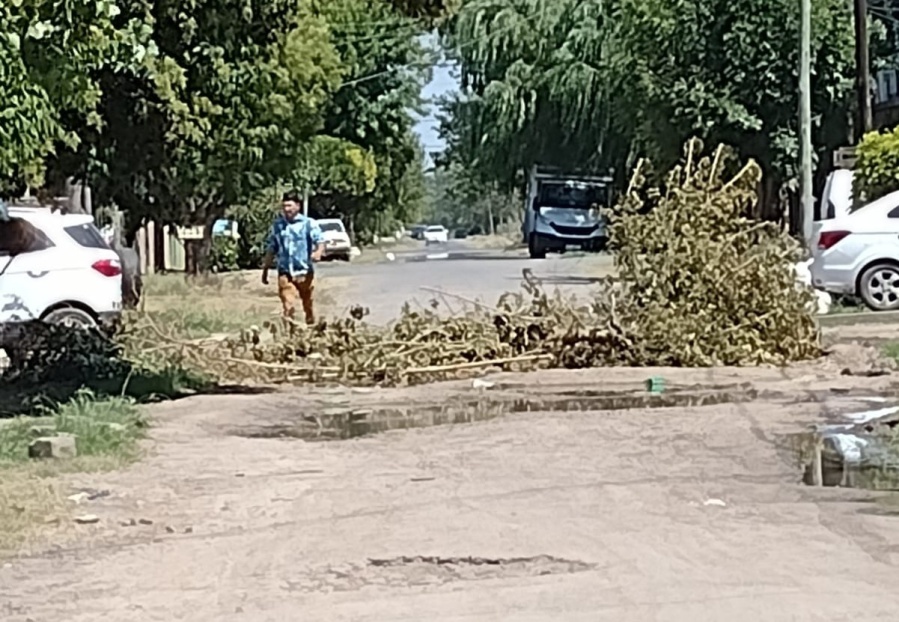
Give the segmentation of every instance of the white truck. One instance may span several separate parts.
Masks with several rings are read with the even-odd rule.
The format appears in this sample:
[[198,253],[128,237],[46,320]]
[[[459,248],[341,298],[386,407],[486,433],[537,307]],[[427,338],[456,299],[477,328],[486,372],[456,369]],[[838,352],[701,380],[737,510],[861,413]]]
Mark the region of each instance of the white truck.
[[607,220],[603,212],[611,205],[612,175],[599,176],[564,173],[557,170],[535,165],[530,171],[523,223],[523,235],[531,258],[544,258],[547,252],[563,252],[572,247],[594,252],[605,250],[608,240]]

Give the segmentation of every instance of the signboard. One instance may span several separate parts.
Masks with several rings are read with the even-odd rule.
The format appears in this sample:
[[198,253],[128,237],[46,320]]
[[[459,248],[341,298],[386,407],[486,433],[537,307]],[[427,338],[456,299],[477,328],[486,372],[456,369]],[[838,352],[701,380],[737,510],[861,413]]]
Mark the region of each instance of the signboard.
[[850,169],[854,168],[857,159],[855,147],[842,147],[834,151],[833,156],[833,164],[836,169]]
[[204,229],[201,225],[196,227],[176,227],[176,236],[182,240],[202,240],[204,236]]

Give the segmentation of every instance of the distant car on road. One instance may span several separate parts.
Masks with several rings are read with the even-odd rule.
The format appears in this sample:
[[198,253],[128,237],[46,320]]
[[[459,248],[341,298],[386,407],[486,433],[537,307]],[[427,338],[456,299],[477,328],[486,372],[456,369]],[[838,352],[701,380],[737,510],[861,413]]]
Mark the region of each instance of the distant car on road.
[[448,232],[447,228],[441,225],[434,225],[426,228],[424,232],[424,239],[427,244],[440,243],[448,243]]
[[899,310],[899,192],[895,192],[868,204],[851,213],[838,215],[834,218],[815,222],[813,261],[810,269],[814,287],[832,293],[859,296],[868,307],[876,311],[890,311]]
[[342,220],[338,219],[321,219],[317,221],[322,231],[325,243],[324,258],[336,258],[345,261],[350,261],[352,249],[352,245],[348,234]]

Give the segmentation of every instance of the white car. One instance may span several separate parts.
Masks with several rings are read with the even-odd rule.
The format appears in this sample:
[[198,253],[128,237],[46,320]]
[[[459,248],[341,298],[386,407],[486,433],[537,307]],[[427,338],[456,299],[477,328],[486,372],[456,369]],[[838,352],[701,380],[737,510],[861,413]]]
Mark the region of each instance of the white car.
[[834,218],[814,223],[813,263],[810,268],[814,287],[832,293],[859,296],[870,309],[878,311],[899,310],[899,192],[895,192],[866,205],[851,213],[838,215]]
[[448,230],[444,227],[440,225],[436,225],[434,226],[428,226],[422,234],[426,244],[439,243],[448,243]]
[[316,221],[321,228],[325,244],[324,258],[337,258],[345,261],[349,261],[352,253],[352,245],[348,234],[342,220],[338,219],[321,219]]
[[8,349],[16,340],[15,326],[33,320],[84,328],[115,325],[122,313],[122,267],[118,254],[109,247],[90,216],[61,214],[45,208],[12,208],[8,209],[9,221],[0,221],[0,348]]

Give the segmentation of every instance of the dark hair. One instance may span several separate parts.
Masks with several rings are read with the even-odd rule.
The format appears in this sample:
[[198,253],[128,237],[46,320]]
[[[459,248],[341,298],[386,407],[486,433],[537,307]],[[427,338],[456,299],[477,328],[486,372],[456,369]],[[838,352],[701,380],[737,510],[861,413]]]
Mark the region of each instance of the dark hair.
[[302,199],[298,191],[294,190],[290,190],[292,191],[285,192],[282,197],[282,202],[292,202],[302,205],[303,203]]

